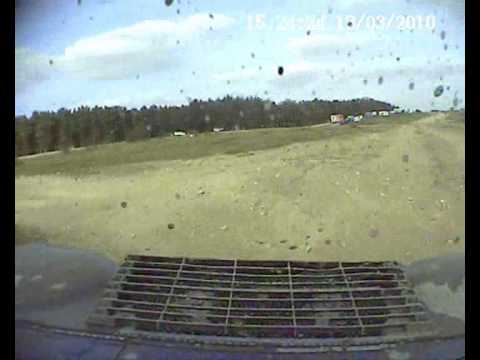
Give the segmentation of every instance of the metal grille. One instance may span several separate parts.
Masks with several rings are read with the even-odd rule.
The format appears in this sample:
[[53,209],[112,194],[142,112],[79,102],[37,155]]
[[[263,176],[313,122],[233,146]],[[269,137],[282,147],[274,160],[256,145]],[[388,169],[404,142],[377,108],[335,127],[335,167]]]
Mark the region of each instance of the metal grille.
[[261,261],[219,260],[139,256],[129,255],[111,282],[97,308],[87,322],[92,326],[107,326],[115,329],[126,328],[136,331],[145,332],[256,338],[308,338],[339,339],[414,334],[418,337],[423,331],[428,331],[429,317],[427,308],[417,299],[400,266],[394,262],[361,262],[351,263],[329,262]]

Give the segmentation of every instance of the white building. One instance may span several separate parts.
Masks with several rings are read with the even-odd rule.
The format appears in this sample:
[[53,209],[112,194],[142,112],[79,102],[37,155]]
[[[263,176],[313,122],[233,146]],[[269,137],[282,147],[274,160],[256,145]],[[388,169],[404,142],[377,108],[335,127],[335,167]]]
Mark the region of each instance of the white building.
[[174,132],[173,135],[176,136],[186,136],[186,132],[184,131],[178,130]]
[[390,114],[390,112],[388,111],[379,111],[379,116],[389,116]]
[[346,117],[342,114],[332,114],[330,117],[330,122],[332,123],[336,123],[343,122],[345,118]]
[[213,128],[213,132],[217,133],[220,132],[224,131],[224,128]]

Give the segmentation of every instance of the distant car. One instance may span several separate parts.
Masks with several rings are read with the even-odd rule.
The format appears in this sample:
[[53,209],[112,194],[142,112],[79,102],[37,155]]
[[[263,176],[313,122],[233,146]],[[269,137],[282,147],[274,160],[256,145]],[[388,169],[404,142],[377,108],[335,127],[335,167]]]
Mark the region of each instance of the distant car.
[[330,122],[333,123],[340,123],[340,124],[345,121],[345,118],[343,114],[332,114],[330,117]]
[[345,120],[340,122],[340,125],[344,125],[354,122],[354,116],[348,116]]

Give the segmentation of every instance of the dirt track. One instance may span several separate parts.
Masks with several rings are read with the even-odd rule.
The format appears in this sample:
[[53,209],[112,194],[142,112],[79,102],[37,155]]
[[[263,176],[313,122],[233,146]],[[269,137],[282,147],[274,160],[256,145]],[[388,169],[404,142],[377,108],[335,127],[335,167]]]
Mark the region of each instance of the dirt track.
[[[229,258],[339,260],[378,260],[393,259],[405,262],[450,252],[464,251],[465,233],[464,198],[464,123],[447,122],[443,113],[405,125],[393,125],[386,132],[335,137],[319,141],[303,143],[257,152],[252,156],[223,155],[184,161],[179,160],[136,164],[137,174],[113,177],[106,175],[87,176],[79,179],[61,176],[31,176],[16,178],[16,222],[39,230],[50,243],[98,250],[118,261],[129,252],[160,255]],[[126,209],[120,206],[121,201],[128,201]],[[175,224],[175,229],[168,229],[168,223]]]

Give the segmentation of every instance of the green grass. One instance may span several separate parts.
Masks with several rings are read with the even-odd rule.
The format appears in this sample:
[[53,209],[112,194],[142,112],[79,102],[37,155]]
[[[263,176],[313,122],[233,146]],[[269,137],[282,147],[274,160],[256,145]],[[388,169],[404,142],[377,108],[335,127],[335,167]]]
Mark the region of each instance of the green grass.
[[465,121],[465,112],[461,111],[463,112],[452,112],[448,114],[447,120],[452,121],[466,122]]
[[[193,138],[167,138],[100,146],[95,149],[24,159],[16,174],[51,174],[44,176],[17,176],[15,184],[16,245],[47,240],[48,244],[96,251],[120,262],[128,254],[249,259],[288,259],[326,261],[379,261],[392,258],[408,261],[462,248],[464,236],[464,193],[460,189],[464,172],[464,134],[446,121],[446,117],[427,118],[430,114],[413,114],[379,118],[345,126],[325,126],[314,128],[265,129],[239,133],[206,134]],[[450,208],[440,211],[435,203],[443,198]],[[460,235],[462,242],[449,246],[446,241]],[[313,250],[308,254],[304,246],[308,234]],[[402,158],[407,152],[410,156],[407,173]],[[436,240],[424,247],[426,234]],[[374,239],[368,233],[373,228],[380,232]],[[100,176],[81,176],[99,171]],[[167,228],[169,223],[176,224],[174,229]],[[198,158],[192,162],[180,160]],[[423,130],[416,136],[416,129]]]
[[[82,151],[75,151],[21,160],[21,164],[15,167],[16,176],[27,175],[40,175],[60,173],[64,175],[80,176],[94,174],[123,165],[154,161],[177,160],[193,159],[222,154],[228,155],[247,156],[249,152],[259,151],[288,145],[294,143],[316,141],[332,136],[340,136],[360,132],[384,131],[396,125],[413,121],[426,116],[425,114],[402,114],[384,118],[378,118],[362,121],[360,126],[353,124],[345,126],[330,126],[314,128],[307,127],[260,129],[246,132],[217,134],[206,133],[193,137],[175,137],[157,138],[140,142],[107,144]],[[130,167],[130,171],[135,171],[134,167]]]
[[39,229],[24,225],[15,224],[15,246],[19,246],[28,244],[33,243],[42,243],[46,242],[45,238],[42,233]]

